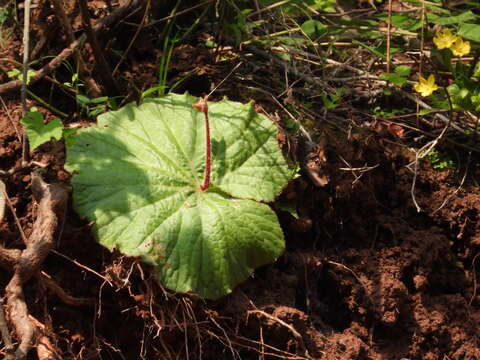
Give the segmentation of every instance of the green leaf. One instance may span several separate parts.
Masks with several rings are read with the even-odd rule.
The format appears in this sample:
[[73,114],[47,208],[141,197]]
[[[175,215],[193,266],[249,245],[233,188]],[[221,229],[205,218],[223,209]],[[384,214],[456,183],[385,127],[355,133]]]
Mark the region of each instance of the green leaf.
[[410,76],[411,71],[411,67],[406,65],[400,65],[396,67],[394,71],[395,71],[396,74],[403,77],[407,77]]
[[386,55],[385,55],[374,48],[365,43],[355,39],[353,39],[352,42],[352,44],[360,45],[361,46],[368,50],[375,55],[384,60],[386,60]]
[[[16,78],[21,81],[23,80],[23,75],[21,71],[17,69],[13,69],[13,70],[7,72],[7,76],[10,78]],[[28,69],[27,72],[27,84],[29,84],[31,79],[35,74],[35,71],[31,69]]]
[[327,30],[327,26],[317,20],[306,20],[301,26],[302,31],[311,38],[315,39],[321,36],[326,34]]
[[77,129],[70,129],[64,128],[63,131],[62,136],[65,142],[65,144],[68,148],[68,146],[73,146],[75,142],[75,134],[77,133]]
[[476,65],[475,63],[474,71],[472,77],[473,78],[479,78],[480,76],[480,61],[477,61]]
[[458,15],[445,17],[444,16],[440,16],[436,14],[428,14],[428,21],[431,23],[441,25],[446,25],[459,24],[478,19],[479,17],[480,16],[474,14],[472,11],[468,10],[468,11],[462,13]]
[[467,23],[469,24],[461,24],[459,27],[457,34],[463,37],[463,38],[477,42],[480,42],[480,25],[475,24],[471,24]]
[[30,146],[32,150],[54,138],[59,141],[62,137],[63,126],[60,119],[57,118],[50,121],[49,123],[45,124],[44,123],[43,115],[37,111],[29,111],[25,117],[21,119],[21,123],[24,125],[29,141]]
[[418,111],[418,113],[420,116],[424,116],[436,111],[440,110],[439,109],[433,108],[429,109],[422,109]]
[[81,94],[77,94],[76,96],[76,100],[78,104],[82,105],[86,105],[90,103],[91,103],[91,99],[86,96]]
[[380,79],[388,81],[396,85],[401,86],[407,82],[407,79],[395,73],[384,73],[386,74],[381,74],[379,77]]
[[[405,30],[409,30],[413,31],[421,27],[421,21],[416,17],[410,14],[406,13],[399,13],[401,14],[396,14],[392,15],[391,19],[392,23],[393,26],[398,27]],[[380,15],[376,18],[386,21],[388,20],[388,15],[384,14],[386,15]]]
[[143,92],[142,91],[141,98],[142,100],[159,91],[159,90],[168,88],[168,86],[164,85],[159,85],[161,86],[156,86],[148,89]]
[[281,210],[287,212],[293,217],[296,219],[300,219],[296,208],[296,204],[294,202],[282,199],[281,200],[275,202],[276,207]]
[[255,201],[272,202],[293,175],[278,146],[275,126],[266,116],[255,113],[252,102],[246,105],[225,100],[208,104],[212,142],[212,186],[206,191],[201,191],[205,162],[205,123],[203,114],[191,108],[199,99],[188,95],[170,94],[160,98],[149,98],[141,106],[130,104],[117,111],[108,112],[98,117],[98,125],[79,131],[75,138],[75,145],[67,147],[67,170],[74,175],[72,180],[74,205],[79,214],[96,223],[93,228],[101,244],[111,249],[116,248],[126,255],[139,256],[154,266],[156,276],[167,288],[183,292],[191,291],[207,298],[217,298],[231,291],[238,284],[248,278],[254,268],[274,261],[284,250],[283,235],[275,214],[267,205]]

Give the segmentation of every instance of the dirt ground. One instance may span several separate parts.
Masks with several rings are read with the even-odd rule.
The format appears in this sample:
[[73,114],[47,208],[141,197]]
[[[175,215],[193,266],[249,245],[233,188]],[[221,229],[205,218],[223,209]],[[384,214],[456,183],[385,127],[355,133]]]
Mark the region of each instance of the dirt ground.
[[[284,191],[281,198],[295,204],[299,219],[274,204],[286,239],[287,252],[275,263],[263,267],[232,293],[216,301],[206,301],[192,295],[171,293],[153,281],[147,265],[117,253],[111,253],[96,243],[89,230],[90,225],[76,215],[70,204],[61,236],[53,252],[46,258],[41,270],[64,290],[63,295],[34,276],[24,287],[28,308],[52,343],[59,357],[67,359],[209,359],[436,360],[480,360],[479,326],[480,322],[480,300],[478,280],[480,273],[480,199],[478,154],[459,153],[459,170],[436,171],[428,161],[420,161],[413,192],[412,153],[402,144],[357,118],[348,132],[326,125],[322,143],[309,150],[305,157],[313,161],[316,174],[323,179],[322,185],[314,181],[306,168]],[[173,75],[191,71],[195,73],[176,92],[188,91],[199,96],[224,77],[231,67],[215,63],[207,51],[185,46],[174,51],[171,67]],[[6,107],[0,107],[0,169],[9,170],[21,164],[20,98],[17,93],[2,94]],[[31,234],[37,210],[31,194],[31,168],[25,168],[3,178],[7,192],[20,224],[27,237]],[[140,41],[122,70],[125,94],[133,79],[147,88],[156,78],[150,74],[159,56]],[[46,165],[47,180],[68,185],[70,176],[63,168],[65,155],[63,142],[50,142],[33,152],[33,160]],[[0,228],[0,242],[7,248],[23,248],[18,226],[11,212],[7,211]],[[235,80],[229,80],[219,95],[247,101]],[[2,51],[2,57],[18,58],[19,39],[14,37]],[[64,44],[49,39],[41,51],[55,55]],[[32,91],[48,96],[52,84],[44,80],[32,86]],[[274,104],[261,96],[256,102],[274,117]],[[67,122],[85,126],[95,120],[75,117],[73,109]],[[59,96],[54,105],[68,112],[72,101]],[[53,24],[42,27],[52,32],[57,25],[38,9],[37,18]],[[290,135],[279,135],[283,147],[290,152]],[[12,275],[2,270],[0,277],[3,289]],[[49,119],[55,116],[50,111],[32,101]],[[422,211],[418,212],[412,200],[412,192]],[[263,71],[247,67],[243,73]],[[0,75],[0,83],[9,81],[4,75]],[[12,66],[3,60],[2,67],[8,69]],[[28,358],[37,359],[33,350]]]

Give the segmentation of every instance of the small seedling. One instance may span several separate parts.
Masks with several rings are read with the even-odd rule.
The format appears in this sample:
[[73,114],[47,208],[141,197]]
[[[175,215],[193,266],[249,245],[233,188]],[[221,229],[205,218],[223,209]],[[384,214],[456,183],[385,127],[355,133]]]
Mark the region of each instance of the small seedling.
[[455,162],[446,155],[439,152],[435,150],[431,150],[425,157],[430,163],[433,169],[438,170],[436,171],[455,170],[457,167],[455,163]]
[[77,94],[76,99],[77,103],[85,114],[90,117],[94,117],[105,112],[109,109],[116,109],[116,104],[113,99],[106,96],[95,98],[90,98],[87,96],[81,94]]
[[33,150],[45,143],[53,139],[61,141],[62,137],[67,145],[73,145],[74,140],[73,136],[76,132],[76,129],[66,129],[59,118],[54,119],[45,124],[43,115],[36,107],[32,107],[25,117],[21,119],[21,121],[28,136],[30,148]]
[[27,134],[29,140],[30,148],[33,150],[45,143],[49,141],[53,138],[59,141],[62,137],[64,128],[62,123],[60,119],[56,118],[45,124],[43,114],[34,107],[32,107],[25,117],[21,119],[21,123],[22,123]]
[[[7,72],[8,77],[13,79],[22,80],[22,72],[18,69],[14,69],[12,70]],[[27,74],[27,84],[29,84],[31,79],[35,74],[35,71],[31,69],[28,69]]]
[[324,105],[326,109],[334,109],[341,105],[341,104],[337,102],[340,101],[344,93],[343,88],[338,88],[335,93],[329,94],[322,94],[321,97],[323,104]]

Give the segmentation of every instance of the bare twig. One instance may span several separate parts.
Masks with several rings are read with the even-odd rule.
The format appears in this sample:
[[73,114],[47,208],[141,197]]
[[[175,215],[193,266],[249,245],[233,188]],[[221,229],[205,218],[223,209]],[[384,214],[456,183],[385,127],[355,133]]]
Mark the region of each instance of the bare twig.
[[0,170],[0,177],[7,177],[12,175],[18,172],[31,167],[33,166],[37,166],[41,168],[44,168],[49,165],[40,162],[34,161],[30,161],[30,162],[25,164],[21,164],[6,171],[2,170]]
[[284,112],[297,124],[302,135],[307,139],[309,143],[313,144],[313,141],[311,136],[305,128],[295,116],[270,92],[264,89],[259,87],[248,86],[245,88],[248,88],[254,90],[259,91],[269,96],[274,100],[277,105],[281,107]]
[[[198,8],[213,2],[217,0],[207,0],[199,4],[193,6],[187,9],[177,12],[176,13],[160,19],[153,21],[148,24],[147,24],[143,27],[148,27],[156,25],[162,22],[170,20],[184,14],[194,10]],[[135,24],[137,26],[141,26],[136,24]]]
[[5,212],[5,208],[6,200],[7,196],[5,183],[0,179],[0,224],[3,220]]
[[114,287],[111,281],[109,281],[106,277],[101,275],[101,274],[94,270],[63,254],[59,252],[52,248],[51,252],[66,259],[74,264],[79,267],[87,271],[92,273],[100,278],[110,285],[110,287]]
[[[86,39],[86,35],[85,34],[81,36],[61,52],[46,65],[34,73],[36,74],[30,78],[29,84],[32,84],[49,74],[62,64],[62,62],[70,57],[74,52]],[[99,20],[98,23],[93,26],[93,30],[98,33],[102,31],[106,28],[111,26],[127,15],[131,9],[138,7],[142,0],[129,0],[126,4],[118,8],[109,15]],[[11,91],[20,89],[22,82],[21,80],[14,80],[0,85],[0,94],[2,94]]]
[[[75,56],[78,66],[80,73],[84,75],[85,82],[89,87],[91,96],[96,97],[100,96],[100,90],[98,85],[92,77],[88,75],[87,69],[81,53],[78,48],[74,50]],[[73,44],[76,41],[74,33],[71,23],[68,19],[67,15],[62,4],[60,0],[52,0],[53,6],[62,25],[66,32],[68,41]]]
[[91,46],[93,51],[93,55],[99,67],[99,75],[102,80],[103,85],[105,86],[109,95],[117,95],[119,92],[118,87],[112,75],[109,64],[104,56],[103,52],[98,41],[97,36],[94,31],[89,13],[88,6],[86,0],[79,0],[78,2],[80,9],[81,14],[86,33],[87,39]]
[[418,203],[416,199],[415,193],[416,179],[417,181],[418,164],[419,160],[424,158],[429,152],[433,150],[438,143],[446,132],[449,127],[449,124],[447,124],[439,135],[434,139],[415,152],[415,161],[413,162],[414,166],[412,184],[410,189],[412,200],[416,208],[417,212],[421,212],[422,210]]
[[[44,76],[49,74],[61,65],[63,61],[69,58],[73,53],[75,49],[79,47],[81,43],[85,38],[82,36],[77,40],[66,48],[46,65],[36,72],[30,79],[29,84],[32,84],[43,78]],[[19,89],[22,85],[22,80],[14,80],[4,84],[0,84],[0,94]]]
[[391,35],[392,15],[392,0],[388,0],[388,13],[387,28],[387,32],[386,37],[387,35],[386,52],[386,74],[390,73],[391,67]]
[[112,73],[112,76],[114,76],[118,70],[120,66],[126,57],[137,38],[144,25],[148,15],[151,3],[151,0],[147,0],[144,13],[140,24],[135,32],[135,33],[126,49],[122,54],[121,58],[120,59],[116,65]]
[[297,78],[300,78],[310,84],[314,84],[328,91],[328,86],[322,78],[318,77],[313,77],[303,74],[296,68],[291,66],[286,62],[274,56],[269,53],[259,49],[257,47],[249,45],[245,45],[245,49],[261,57],[269,60],[278,65],[282,68],[286,70],[288,73]]
[[266,11],[271,10],[275,8],[286,4],[292,1],[293,0],[281,0],[258,10],[251,13],[247,15],[247,17],[248,19],[260,14]]
[[91,298],[81,298],[72,296],[66,293],[64,289],[57,284],[49,275],[42,271],[39,276],[40,279],[46,287],[50,290],[62,300],[65,304],[73,306],[91,306],[95,305],[95,300]]
[[468,156],[468,159],[466,165],[464,174],[458,187],[450,194],[444,199],[442,203],[432,214],[433,215],[439,211],[447,204],[450,199],[458,193],[461,188],[462,188],[467,176],[470,163],[471,155],[471,151]]
[[[308,352],[306,349],[305,344],[303,338],[299,332],[291,325],[282,320],[275,316],[264,311],[257,309],[253,310],[249,310],[249,313],[256,313],[262,315],[267,318],[276,322],[290,331],[297,341],[300,348],[304,356],[309,357]],[[263,351],[264,344],[262,344],[262,349]]]
[[[26,0],[24,3],[24,22],[23,45],[23,59],[22,70],[21,93],[22,117],[25,117],[28,111],[27,102],[27,81],[29,54],[29,42],[30,20],[30,10],[31,0]],[[29,148],[28,139],[24,130],[22,141],[22,164],[29,163]]]

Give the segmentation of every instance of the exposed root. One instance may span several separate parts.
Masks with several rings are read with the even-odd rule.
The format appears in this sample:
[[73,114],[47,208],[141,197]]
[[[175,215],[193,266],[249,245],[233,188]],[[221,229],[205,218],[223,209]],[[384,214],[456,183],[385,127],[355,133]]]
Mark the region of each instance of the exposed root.
[[29,318],[32,323],[39,331],[37,340],[36,351],[38,360],[53,360],[58,359],[58,360],[62,359],[57,348],[53,345],[48,337],[45,333],[45,325],[40,322],[32,316],[29,316]]
[[6,355],[3,360],[7,360],[13,358],[14,354],[14,348],[10,334],[10,333],[7,322],[6,321],[4,310],[4,303],[3,299],[0,298],[0,329],[4,346],[4,350],[6,354]]
[[39,276],[39,280],[50,290],[62,300],[65,304],[73,306],[95,306],[96,300],[92,298],[81,298],[72,296],[66,293],[49,275],[42,271]]
[[[275,316],[264,311],[257,309],[255,310],[250,310],[249,313],[254,314],[259,314],[267,318],[276,322],[282,326],[287,328],[292,334],[297,341],[302,353],[308,358],[310,358],[306,349],[306,347],[303,338],[299,332],[291,325],[282,320]],[[262,349],[265,345],[262,340]]]
[[38,204],[38,216],[33,227],[33,232],[26,241],[26,247],[24,251],[0,248],[0,263],[2,267],[13,269],[14,274],[6,288],[6,293],[8,316],[20,341],[15,353],[15,359],[24,359],[31,348],[39,339],[36,325],[29,319],[29,315],[23,292],[23,284],[38,272],[45,258],[53,247],[61,229],[65,215],[68,195],[67,191],[61,186],[56,184],[50,185],[44,182],[38,172],[34,172],[32,176],[32,189],[34,197]]

